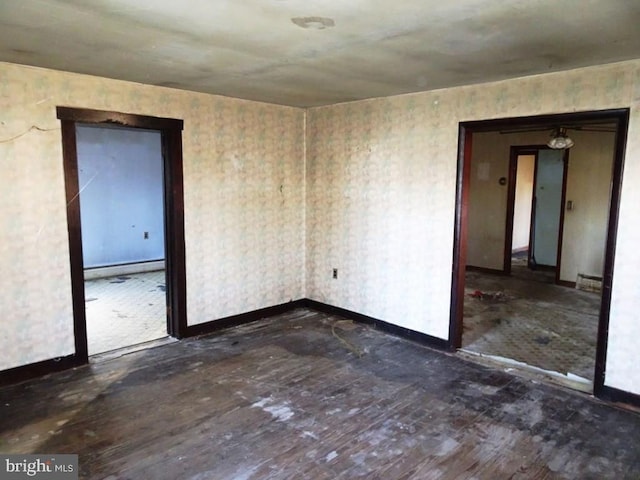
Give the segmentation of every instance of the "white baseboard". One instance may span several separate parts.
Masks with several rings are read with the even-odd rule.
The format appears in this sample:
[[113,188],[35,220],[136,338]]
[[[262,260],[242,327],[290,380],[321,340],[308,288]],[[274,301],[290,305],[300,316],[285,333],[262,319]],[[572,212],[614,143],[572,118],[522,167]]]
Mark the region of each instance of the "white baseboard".
[[84,280],[90,280],[137,273],[141,273],[166,269],[164,260],[160,260],[156,261],[103,267],[92,268],[84,270]]

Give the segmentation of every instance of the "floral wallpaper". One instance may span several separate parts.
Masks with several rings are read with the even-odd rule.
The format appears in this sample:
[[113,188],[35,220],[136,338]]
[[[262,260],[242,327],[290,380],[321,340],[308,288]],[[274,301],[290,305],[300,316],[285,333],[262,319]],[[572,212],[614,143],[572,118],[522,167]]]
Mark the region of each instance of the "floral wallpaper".
[[[183,131],[188,323],[192,325],[305,297],[342,307],[441,338],[448,336],[458,125],[459,121],[611,108],[632,108],[620,213],[607,364],[607,385],[640,394],[640,373],[634,366],[640,332],[637,285],[640,203],[640,136],[638,132],[640,92],[640,60],[505,81],[303,110],[82,75],[0,63],[0,303],[4,307],[3,332],[0,342],[0,370],[73,353],[73,337],[68,244],[60,133],[54,107],[61,105],[180,118],[186,123]],[[332,268],[338,268],[338,279],[332,279]]]
[[195,324],[304,297],[304,111],[297,109],[62,72],[0,63],[0,303],[3,308],[3,335],[0,339],[0,370],[74,353],[74,346],[65,197],[60,130],[55,107],[61,105],[184,119],[183,139],[188,323]]
[[[613,108],[631,107],[631,120],[626,158],[616,262],[606,384],[620,389],[640,393],[640,372],[635,367],[635,357],[639,347],[640,327],[636,314],[640,309],[637,275],[640,263],[636,248],[640,243],[640,195],[634,184],[640,181],[640,143],[638,132],[640,89],[640,62],[634,61],[499,82],[314,108],[307,113],[307,175],[306,222],[307,297],[358,312],[443,339],[448,339],[456,177],[458,123],[462,121]],[[332,268],[338,268],[338,279],[332,279]]]

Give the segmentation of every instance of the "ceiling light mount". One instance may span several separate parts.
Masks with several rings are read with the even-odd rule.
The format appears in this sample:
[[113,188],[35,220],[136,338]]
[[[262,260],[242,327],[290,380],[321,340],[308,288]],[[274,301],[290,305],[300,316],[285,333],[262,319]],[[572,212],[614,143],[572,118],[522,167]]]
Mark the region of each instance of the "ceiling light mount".
[[335,22],[333,19],[326,17],[311,16],[307,17],[295,17],[291,19],[294,24],[304,29],[321,30],[335,26]]
[[558,127],[552,132],[551,137],[547,144],[548,147],[559,150],[571,148],[574,144],[574,142],[567,134],[567,129],[562,127]]

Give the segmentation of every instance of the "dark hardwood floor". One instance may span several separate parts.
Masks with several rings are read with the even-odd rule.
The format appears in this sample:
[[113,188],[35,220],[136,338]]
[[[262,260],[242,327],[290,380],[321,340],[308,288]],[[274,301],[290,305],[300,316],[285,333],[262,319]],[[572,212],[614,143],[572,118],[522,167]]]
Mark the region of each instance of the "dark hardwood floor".
[[110,479],[385,479],[640,479],[640,415],[598,401],[586,395],[542,384],[466,361],[455,355],[432,350],[339,318],[302,309],[203,338],[189,339],[0,389],[1,453],[79,453],[81,478]]

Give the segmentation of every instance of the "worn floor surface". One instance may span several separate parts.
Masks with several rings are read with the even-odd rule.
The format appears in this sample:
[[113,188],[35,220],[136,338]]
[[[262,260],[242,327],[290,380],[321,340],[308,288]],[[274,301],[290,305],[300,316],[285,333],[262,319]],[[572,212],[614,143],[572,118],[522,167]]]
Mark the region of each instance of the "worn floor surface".
[[640,416],[599,402],[586,395],[532,382],[412,343],[336,317],[302,309],[204,338],[185,340],[10,387],[0,389],[1,451],[8,453],[80,453],[81,478],[108,479],[381,479],[640,479]]
[[[566,287],[555,285],[553,272],[532,271],[521,265],[513,265],[511,277],[468,271],[466,277],[463,327],[463,349],[473,352],[507,358],[565,375],[569,373],[592,382],[594,375],[600,294],[582,291]],[[481,298],[472,296],[476,290],[485,293]]]
[[90,355],[101,353],[124,347],[141,343],[167,336],[166,314],[165,271],[161,270],[85,281],[85,297],[88,345]]

